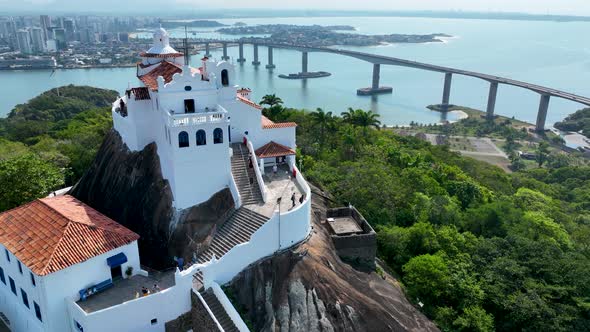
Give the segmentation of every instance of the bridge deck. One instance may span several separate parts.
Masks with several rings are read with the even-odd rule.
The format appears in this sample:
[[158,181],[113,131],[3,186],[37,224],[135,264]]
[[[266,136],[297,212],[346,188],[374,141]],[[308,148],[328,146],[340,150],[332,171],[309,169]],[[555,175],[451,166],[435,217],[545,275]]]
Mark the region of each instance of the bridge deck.
[[224,44],[254,44],[262,46],[285,49],[290,49],[305,52],[319,52],[337,54],[351,57],[376,64],[401,66],[419,69],[444,73],[449,73],[482,79],[491,82],[514,86],[530,90],[539,94],[557,97],[590,106],[590,98],[559,90],[517,80],[471,71],[448,67],[419,62],[393,57],[348,50],[324,47],[314,47],[302,45],[297,45],[274,43],[247,41],[227,40],[199,39],[200,40],[190,39],[189,44],[217,43]]

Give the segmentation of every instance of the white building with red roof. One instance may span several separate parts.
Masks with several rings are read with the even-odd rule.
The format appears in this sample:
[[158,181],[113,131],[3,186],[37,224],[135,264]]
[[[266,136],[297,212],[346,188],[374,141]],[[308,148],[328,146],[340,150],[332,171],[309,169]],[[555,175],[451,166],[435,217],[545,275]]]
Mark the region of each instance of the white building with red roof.
[[[174,206],[178,209],[184,209],[208,200],[215,193],[225,188],[231,187],[233,182],[230,164],[232,143],[251,142],[255,150],[273,141],[294,151],[296,147],[295,136],[296,123],[275,123],[262,115],[262,107],[250,100],[251,89],[240,88],[236,85],[234,67],[230,62],[203,58],[198,69],[187,65],[182,54],[170,46],[168,33],[160,27],[154,32],[153,45],[148,51],[141,54],[142,60],[136,67],[140,86],[127,90],[126,94],[115,102],[112,109],[114,126],[131,151],[141,150],[150,143],[156,143],[163,176],[170,183],[174,198]],[[276,159],[266,159],[266,163],[273,163]],[[292,155],[283,156],[294,160]]]
[[[192,313],[194,295],[205,309],[201,314],[208,316],[220,331],[250,331],[221,288],[251,264],[306,240],[311,232],[311,189],[296,167],[295,123],[276,123],[262,115],[262,107],[250,99],[251,90],[236,86],[233,64],[225,61],[218,62],[203,57],[200,69],[185,65],[183,55],[170,46],[168,33],[160,27],[154,34],[154,45],[145,53],[137,67],[138,86],[131,88],[112,105],[114,127],[130,151],[140,151],[150,144],[156,144],[163,177],[169,181],[175,209],[182,210],[203,202],[219,191],[230,188],[236,208],[213,231],[204,249],[180,260],[176,269],[158,272],[140,265],[137,243],[139,236],[69,195],[41,199],[0,214],[0,320],[6,322],[12,331],[79,332],[124,331],[165,331],[168,322],[186,323],[184,317]],[[193,330],[198,331],[203,327],[193,325]]]
[[71,196],[66,195],[49,198],[40,199],[0,214],[0,311],[12,331],[75,331],[74,322],[69,319],[66,301],[73,298],[78,299],[91,293],[105,290],[113,286],[113,280],[131,278],[141,272],[137,242],[139,236],[131,231]]

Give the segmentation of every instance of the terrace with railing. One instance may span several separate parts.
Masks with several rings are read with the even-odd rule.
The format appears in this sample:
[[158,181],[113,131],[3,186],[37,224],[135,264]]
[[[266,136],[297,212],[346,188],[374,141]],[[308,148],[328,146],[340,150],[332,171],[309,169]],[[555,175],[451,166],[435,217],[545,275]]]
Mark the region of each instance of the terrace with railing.
[[217,105],[213,108],[205,108],[201,110],[198,110],[194,113],[176,113],[172,110],[163,110],[165,120],[169,127],[177,127],[198,125],[208,123],[213,123],[228,122],[228,111],[220,105]]

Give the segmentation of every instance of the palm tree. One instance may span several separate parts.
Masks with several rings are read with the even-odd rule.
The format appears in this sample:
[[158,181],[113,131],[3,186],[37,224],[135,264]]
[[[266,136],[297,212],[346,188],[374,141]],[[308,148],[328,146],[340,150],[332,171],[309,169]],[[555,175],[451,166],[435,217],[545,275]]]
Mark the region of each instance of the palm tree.
[[320,135],[320,145],[322,149],[325,142],[325,134],[326,130],[332,127],[334,123],[335,119],[331,111],[327,112],[320,108],[317,108],[316,111],[312,112],[310,115],[315,125],[319,127]]
[[344,122],[357,126],[365,128],[372,127],[377,128],[375,129],[380,129],[381,123],[378,119],[380,114],[377,114],[372,111],[365,111],[361,109],[355,109],[349,108],[348,111],[342,113],[343,118]]
[[270,95],[264,95],[261,101],[260,104],[264,105],[268,105],[270,109],[271,108],[276,105],[282,105],[283,103],[282,99],[274,94]]

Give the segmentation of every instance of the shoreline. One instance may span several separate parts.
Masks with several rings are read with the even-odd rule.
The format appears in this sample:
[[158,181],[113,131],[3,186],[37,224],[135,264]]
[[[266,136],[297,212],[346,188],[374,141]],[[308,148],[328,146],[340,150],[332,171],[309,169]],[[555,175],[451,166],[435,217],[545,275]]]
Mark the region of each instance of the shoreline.
[[86,69],[106,69],[127,68],[131,68],[136,66],[136,64],[128,64],[124,65],[102,66],[91,66],[69,67],[57,67],[35,68],[4,68],[0,69],[0,71],[11,71],[15,72],[24,71],[34,71],[63,70]]

